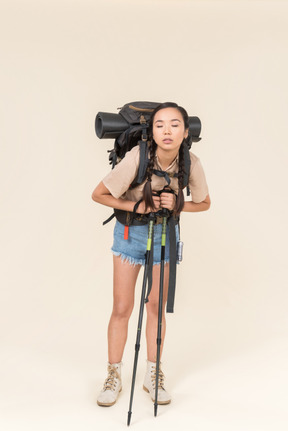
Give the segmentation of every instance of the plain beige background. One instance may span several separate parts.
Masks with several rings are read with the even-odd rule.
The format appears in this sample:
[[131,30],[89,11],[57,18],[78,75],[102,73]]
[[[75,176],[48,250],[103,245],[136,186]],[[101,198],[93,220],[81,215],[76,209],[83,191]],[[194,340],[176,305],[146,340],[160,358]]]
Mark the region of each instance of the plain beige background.
[[90,200],[92,191],[109,169],[107,152],[113,142],[96,139],[93,120],[98,111],[114,112],[125,103],[133,100],[175,101],[202,120],[202,141],[193,147],[205,169],[212,202],[210,212],[182,215],[184,259],[179,268],[175,313],[168,316],[167,337],[163,359],[168,388],[173,396],[173,404],[160,408],[157,419],[153,418],[153,405],[141,388],[145,367],[145,336],[142,340],[132,416],[132,429],[192,429],[196,431],[288,431],[287,408],[287,238],[287,75],[288,5],[286,1],[100,0],[14,1],[0,0],[1,167],[1,315],[1,400],[0,423],[3,430],[88,430],[124,429],[126,425],[138,311],[138,300],[132,317],[123,370],[124,390],[113,409],[100,409],[95,402],[106,374],[106,330],[112,302],[112,282],[111,247],[113,222],[103,228],[102,223],[112,212]]

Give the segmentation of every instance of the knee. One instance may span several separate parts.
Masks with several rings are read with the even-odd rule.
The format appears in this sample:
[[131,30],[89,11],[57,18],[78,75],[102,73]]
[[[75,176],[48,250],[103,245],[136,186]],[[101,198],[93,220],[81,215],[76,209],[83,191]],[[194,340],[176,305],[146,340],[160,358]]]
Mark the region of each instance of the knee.
[[115,319],[120,320],[129,320],[130,317],[133,309],[133,304],[126,304],[118,303],[113,305],[112,317]]
[[146,305],[147,313],[147,315],[153,317],[157,317],[158,315],[158,300],[149,299],[149,300]]

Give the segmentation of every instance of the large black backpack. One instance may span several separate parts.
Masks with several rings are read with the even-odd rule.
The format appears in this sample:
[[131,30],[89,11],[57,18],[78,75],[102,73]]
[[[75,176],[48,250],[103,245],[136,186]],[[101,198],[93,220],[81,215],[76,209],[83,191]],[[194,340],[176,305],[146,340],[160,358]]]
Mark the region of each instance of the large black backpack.
[[[137,101],[125,104],[117,114],[104,112],[98,112],[95,121],[95,128],[98,138],[103,139],[115,139],[113,149],[109,151],[109,161],[113,169],[117,163],[125,157],[126,152],[131,150],[134,146],[139,145],[140,149],[140,161],[138,173],[130,187],[133,188],[145,181],[147,168],[149,161],[148,154],[149,152],[147,143],[148,139],[147,132],[149,126],[151,115],[154,110],[161,103],[142,101]],[[189,150],[193,142],[198,142],[201,138],[199,137],[201,130],[201,123],[198,117],[189,117],[189,132],[184,149],[185,171],[183,182],[185,188],[188,184],[190,168],[190,159]],[[189,190],[187,187],[187,194],[189,194]]]

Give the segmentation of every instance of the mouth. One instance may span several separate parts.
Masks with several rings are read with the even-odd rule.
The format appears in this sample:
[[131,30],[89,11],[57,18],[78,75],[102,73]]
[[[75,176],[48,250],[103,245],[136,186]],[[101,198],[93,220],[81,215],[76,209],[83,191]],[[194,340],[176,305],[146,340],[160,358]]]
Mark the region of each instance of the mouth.
[[172,139],[167,138],[162,140],[164,141],[162,142],[167,143],[171,143],[172,141]]

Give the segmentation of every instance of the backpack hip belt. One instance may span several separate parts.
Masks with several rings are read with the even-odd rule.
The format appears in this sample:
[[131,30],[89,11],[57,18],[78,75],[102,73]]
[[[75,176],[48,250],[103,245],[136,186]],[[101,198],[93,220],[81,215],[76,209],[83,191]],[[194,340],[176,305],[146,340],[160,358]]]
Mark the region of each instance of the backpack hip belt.
[[[114,212],[113,217],[115,216],[116,218],[121,224],[129,226],[133,225],[137,226],[144,225],[149,223],[149,214],[137,214],[139,213],[134,214],[133,212],[126,211],[115,209]],[[162,223],[163,219],[164,218],[160,215],[156,214],[154,220],[154,224],[157,225]],[[179,222],[179,217],[170,216],[174,217],[175,223],[176,224],[180,223]]]

